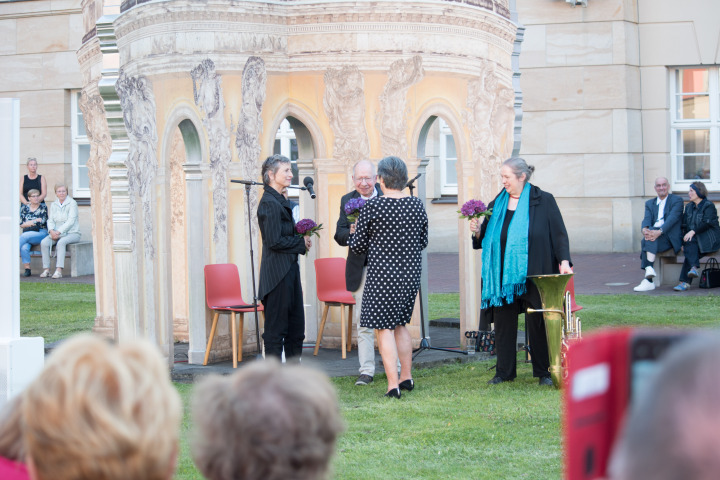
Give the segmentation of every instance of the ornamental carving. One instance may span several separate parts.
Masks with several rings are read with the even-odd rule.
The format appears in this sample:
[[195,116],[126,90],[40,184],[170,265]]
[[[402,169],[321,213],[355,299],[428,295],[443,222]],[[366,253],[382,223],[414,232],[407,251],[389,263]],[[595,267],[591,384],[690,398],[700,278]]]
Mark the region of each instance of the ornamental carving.
[[[112,244],[112,211],[107,162],[112,150],[112,142],[106,118],[106,113],[101,95],[89,93],[97,91],[97,80],[85,86],[81,93],[78,105],[83,114],[88,139],[90,143],[90,151],[86,166],[88,171],[89,185],[91,192],[101,201],[91,203],[91,209],[101,208],[101,218],[105,219],[102,226],[94,225],[97,230],[101,227],[102,237],[108,246]],[[94,223],[96,217],[92,215]]]
[[464,114],[464,120],[470,132],[470,139],[472,158],[481,165],[481,173],[480,194],[481,198],[489,198],[500,188],[499,168],[501,163],[511,155],[513,146],[513,131],[515,114],[514,109],[514,92],[512,88],[501,84],[494,65],[489,62],[484,62],[479,76],[468,83],[467,110]]
[[213,60],[205,59],[190,72],[193,82],[193,93],[195,103],[205,115],[202,120],[208,134],[209,146],[209,160],[213,183],[214,226],[213,239],[218,263],[227,261],[227,254],[228,242],[227,238],[228,206],[227,194],[228,190],[228,169],[231,159],[231,153],[229,144],[230,134],[225,124],[224,115],[224,102],[222,94],[221,77],[217,74]]
[[[261,147],[258,139],[263,129],[262,111],[266,95],[267,72],[263,58],[252,56],[247,60],[242,73],[242,105],[238,121],[236,136],[236,147],[241,167],[241,174],[245,180],[258,180],[260,176],[261,155]],[[250,212],[256,212],[259,196],[258,188],[250,188]],[[254,235],[257,231],[257,217],[253,216],[250,235]]]
[[393,155],[402,158],[407,158],[408,148],[406,135],[407,129],[407,117],[410,112],[406,99],[408,88],[422,80],[424,73],[422,66],[422,57],[415,56],[410,59],[396,61],[391,64],[388,73],[388,80],[379,98],[381,109],[377,121],[381,137],[381,149],[384,156]]
[[171,144],[169,166],[170,164],[170,194],[171,216],[171,231],[173,238],[184,238],[185,234],[183,229],[185,214],[184,210],[185,188],[185,173],[182,165],[186,162],[185,146],[180,128],[176,128],[174,132]]
[[121,70],[115,86],[120,101],[123,114],[123,118],[129,141],[129,149],[127,164],[131,226],[131,248],[135,251],[136,224],[136,197],[140,197],[142,210],[144,251],[147,259],[154,259],[153,232],[153,216],[152,189],[158,164],[157,160],[156,149],[158,139],[156,125],[156,109],[155,100],[150,81],[144,76],[130,77]]
[[324,73],[325,85],[323,105],[334,135],[333,152],[333,157],[350,166],[361,160],[368,158],[370,152],[368,136],[365,125],[365,110],[364,77],[356,65],[348,65],[338,69],[329,69]]

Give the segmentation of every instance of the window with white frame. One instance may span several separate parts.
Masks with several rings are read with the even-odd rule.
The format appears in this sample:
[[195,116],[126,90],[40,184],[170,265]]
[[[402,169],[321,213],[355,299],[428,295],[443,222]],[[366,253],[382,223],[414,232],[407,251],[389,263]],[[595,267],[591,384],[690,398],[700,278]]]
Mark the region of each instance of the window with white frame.
[[711,190],[720,190],[720,83],[718,67],[691,67],[672,70],[671,79],[671,151],[673,184],[676,190],[686,189],[692,181],[700,180]]
[[457,158],[456,149],[454,139],[450,128],[444,120],[438,117],[439,125],[439,159],[440,173],[441,195],[457,195],[457,172],[456,168]]
[[[292,185],[299,185],[299,171],[297,166],[298,152],[298,147],[295,134],[288,120],[284,119],[281,123],[279,128],[276,134],[273,153],[282,155],[290,159],[293,175]],[[294,189],[288,189],[288,196],[298,196],[300,190]]]
[[82,112],[79,107],[80,91],[74,89],[71,93],[71,127],[72,149],[72,196],[75,198],[90,198],[90,193],[89,178],[87,164],[90,154],[90,145]]

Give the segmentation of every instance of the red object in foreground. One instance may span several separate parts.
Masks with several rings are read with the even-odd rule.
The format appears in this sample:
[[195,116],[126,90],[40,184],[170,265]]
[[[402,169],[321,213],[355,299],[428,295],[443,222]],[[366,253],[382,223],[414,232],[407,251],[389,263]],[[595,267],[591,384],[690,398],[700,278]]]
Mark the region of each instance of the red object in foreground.
[[594,479],[605,476],[610,453],[628,406],[630,383],[629,376],[630,368],[629,341],[632,333],[631,329],[602,331],[592,334],[572,344],[568,350],[567,361],[568,373],[563,398],[565,415],[563,419],[563,431],[565,455],[565,480]]
[[0,457],[0,479],[7,480],[29,480],[30,478],[26,468],[24,464],[16,462],[14,462],[3,457]]

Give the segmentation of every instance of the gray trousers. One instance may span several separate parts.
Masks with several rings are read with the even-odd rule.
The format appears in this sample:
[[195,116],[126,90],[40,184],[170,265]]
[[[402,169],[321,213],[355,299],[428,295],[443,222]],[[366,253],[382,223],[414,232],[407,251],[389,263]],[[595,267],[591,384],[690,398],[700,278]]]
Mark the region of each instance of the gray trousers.
[[48,270],[50,267],[50,257],[52,245],[57,242],[56,252],[56,268],[64,268],[64,264],[66,253],[66,247],[68,244],[77,243],[80,241],[81,237],[80,233],[71,233],[61,237],[61,238],[55,242],[49,235],[41,241],[41,248],[43,268]]

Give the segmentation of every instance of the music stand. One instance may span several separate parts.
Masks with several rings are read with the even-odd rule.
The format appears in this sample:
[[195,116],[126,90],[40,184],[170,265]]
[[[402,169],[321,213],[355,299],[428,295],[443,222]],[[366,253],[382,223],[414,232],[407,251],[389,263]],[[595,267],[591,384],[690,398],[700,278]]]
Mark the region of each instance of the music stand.
[[[423,304],[423,293],[422,282],[421,280],[419,291],[420,302],[421,332],[421,336],[422,336],[419,347],[413,351],[413,359],[423,351],[426,350],[432,350],[443,351],[466,355],[469,353],[462,350],[440,347],[434,347],[430,345],[430,340],[429,335],[426,334],[425,325],[425,314]],[[410,196],[414,197],[414,183],[422,174],[418,174],[406,184],[410,191]]]

